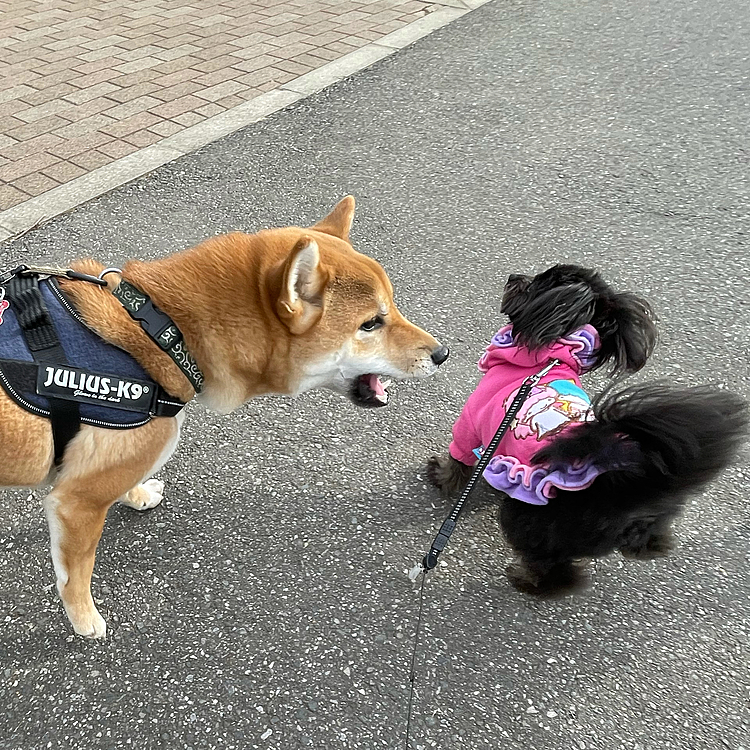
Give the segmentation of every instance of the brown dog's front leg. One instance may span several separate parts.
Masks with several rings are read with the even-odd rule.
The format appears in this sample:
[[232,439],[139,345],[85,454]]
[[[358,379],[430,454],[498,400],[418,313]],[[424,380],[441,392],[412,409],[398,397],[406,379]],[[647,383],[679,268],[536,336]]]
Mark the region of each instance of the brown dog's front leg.
[[45,498],[44,505],[50,530],[52,558],[57,580],[57,589],[65,607],[66,612],[76,633],[91,638],[103,638],[106,634],[106,624],[94,604],[90,589],[96,548],[101,535],[109,503],[93,503],[79,499],[63,490],[56,489]]
[[178,420],[172,419],[155,419],[145,426],[125,431],[108,430],[85,426],[68,446],[57,481],[44,503],[50,529],[52,558],[57,579],[57,588],[76,633],[93,638],[103,638],[106,633],[106,624],[94,605],[90,589],[96,549],[103,527],[108,508],[119,499],[125,504],[144,510],[155,506],[161,501],[163,484],[155,479],[138,484],[153,471],[160,467],[174,448],[179,432]]

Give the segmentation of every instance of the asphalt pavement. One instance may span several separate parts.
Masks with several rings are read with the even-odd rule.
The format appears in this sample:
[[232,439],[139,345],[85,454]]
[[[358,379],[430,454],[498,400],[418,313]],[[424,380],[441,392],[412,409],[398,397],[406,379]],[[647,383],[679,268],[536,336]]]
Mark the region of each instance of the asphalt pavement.
[[[500,324],[500,290],[508,273],[537,271],[557,261],[597,266],[611,282],[649,297],[660,315],[661,342],[639,380],[659,378],[684,384],[719,382],[750,397],[750,289],[748,152],[750,7],[738,1],[496,1],[360,74],[51,222],[0,252],[2,268],[21,258],[57,262],[87,254],[114,266],[129,257],[156,258],[223,231],[313,222],[347,192],[358,198],[353,244],[382,262],[392,277],[403,312],[452,347],[452,357],[433,380],[396,386],[388,409],[361,411],[333,393],[256,400],[227,418],[191,405],[180,448],[161,475],[167,486],[165,503],[147,514],[113,507],[99,549],[93,592],[110,627],[105,643],[74,638],[56,595],[39,492],[7,491],[0,512],[0,748],[344,749],[403,748],[411,651],[419,593],[405,573],[420,558],[447,510],[421,474],[426,456],[447,446],[451,424],[477,380],[476,358]],[[513,591],[502,574],[510,558],[489,499],[481,498],[454,535],[443,566],[428,578],[411,748],[542,750],[748,750],[750,531],[746,488],[750,470],[746,458],[690,504],[678,528],[679,547],[667,561],[640,563],[611,557],[593,565],[591,590],[576,598],[537,603]]]

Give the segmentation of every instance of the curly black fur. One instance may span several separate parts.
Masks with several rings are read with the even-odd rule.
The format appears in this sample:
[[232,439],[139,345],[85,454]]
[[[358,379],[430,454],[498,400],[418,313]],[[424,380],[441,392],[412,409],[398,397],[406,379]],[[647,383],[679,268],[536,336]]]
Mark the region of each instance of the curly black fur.
[[707,387],[672,389],[659,385],[645,385],[599,399],[594,406],[597,421],[587,423],[538,453],[533,460],[552,467],[586,458],[605,470],[587,489],[574,492],[559,491],[547,506],[533,506],[502,496],[500,518],[504,534],[521,559],[521,564],[537,577],[536,588],[547,591],[576,558],[599,557],[619,549],[625,556],[641,559],[665,556],[673,546],[671,522],[681,511],[688,495],[708,483],[729,463],[747,432],[748,418],[745,402],[733,393]]
[[615,292],[596,271],[572,265],[557,265],[534,277],[515,275],[510,276],[505,288],[501,309],[509,318],[517,341],[531,349],[542,348],[587,324],[596,328],[602,341],[594,369],[610,362],[612,374],[635,372],[644,366],[656,343],[657,333],[652,309],[646,301],[629,292]]
[[[572,492],[559,490],[546,506],[529,505],[499,493],[501,529],[519,558],[507,571],[511,583],[521,591],[550,597],[578,589],[585,581],[583,569],[577,560],[604,556],[618,549],[626,557],[645,559],[667,555],[673,546],[671,523],[681,511],[689,494],[701,488],[730,462],[748,430],[747,404],[733,393],[708,386],[679,389],[653,384],[600,396],[593,404],[595,419],[563,434],[534,456],[534,462],[551,468],[589,460],[603,471],[587,489]],[[590,322],[603,339],[597,366],[611,360],[614,372],[639,370],[652,351],[657,337],[649,304],[631,294],[613,292],[596,272],[574,266],[556,266],[536,277],[510,276],[502,306],[510,317],[516,339],[531,348],[542,347]],[[438,486],[451,491],[462,488],[472,469],[449,457],[431,460],[430,478]]]

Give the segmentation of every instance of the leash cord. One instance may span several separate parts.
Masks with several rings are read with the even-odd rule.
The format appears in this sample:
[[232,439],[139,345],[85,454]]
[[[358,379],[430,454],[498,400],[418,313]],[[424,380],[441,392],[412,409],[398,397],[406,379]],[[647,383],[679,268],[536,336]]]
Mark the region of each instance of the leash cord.
[[532,388],[560,362],[554,358],[549,364],[537,373],[525,379],[488,446],[484,450],[458,500],[453,507],[450,514],[441,527],[422,563],[422,568],[427,571],[431,570],[437,566],[439,556],[447,544],[452,533],[456,526],[458,518],[464,506],[492,458],[500,442],[526,400]]
[[416,661],[423,615],[424,591],[427,573],[437,565],[437,559],[447,543],[463,507],[493,456],[497,447],[534,386],[560,362],[555,359],[540,371],[524,381],[495,434],[483,453],[463,491],[434,541],[430,551],[425,557],[421,566],[422,578],[420,588],[418,613],[410,672],[410,692],[408,704],[405,750],[409,750],[411,718],[412,719],[416,674]]
[[412,655],[410,671],[410,692],[408,704],[408,708],[405,745],[405,750],[409,750],[410,736],[410,728],[413,709],[413,701],[415,689],[416,669],[416,663],[423,613],[424,591],[427,571],[423,571],[420,589],[418,612],[415,634],[413,654]]

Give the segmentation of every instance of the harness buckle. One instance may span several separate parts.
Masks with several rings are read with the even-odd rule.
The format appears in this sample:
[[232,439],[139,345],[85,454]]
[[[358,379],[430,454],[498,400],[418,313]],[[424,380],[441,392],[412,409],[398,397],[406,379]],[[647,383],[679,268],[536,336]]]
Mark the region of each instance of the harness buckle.
[[20,265],[16,267],[3,272],[0,275],[0,285],[5,285],[16,276],[27,270],[27,266],[23,265]]
[[155,306],[149,297],[139,309],[131,312],[131,316],[140,322],[143,329],[152,337],[162,350],[166,351],[182,337],[179,330],[169,317]]

